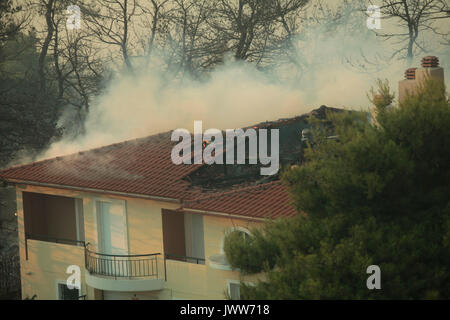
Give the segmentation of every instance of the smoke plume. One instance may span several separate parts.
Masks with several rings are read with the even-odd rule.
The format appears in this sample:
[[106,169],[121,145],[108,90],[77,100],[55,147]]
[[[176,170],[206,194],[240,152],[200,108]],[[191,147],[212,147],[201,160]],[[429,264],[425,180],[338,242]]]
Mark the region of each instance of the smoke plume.
[[[208,75],[207,80],[189,79],[166,81],[171,76],[154,67],[134,75],[119,75],[112,80],[104,94],[95,101],[85,122],[86,134],[75,139],[65,138],[53,144],[40,158],[49,158],[126,140],[184,127],[192,132],[194,120],[203,120],[203,130],[210,128],[224,129],[241,127],[264,121],[304,114],[321,105],[351,109],[364,110],[371,106],[366,94],[378,78],[389,79],[392,91],[396,91],[398,81],[402,79],[406,64],[403,59],[392,62],[388,59],[392,49],[390,44],[381,40],[368,30],[363,16],[342,22],[338,27],[320,26],[307,29],[293,41],[297,69],[284,57],[280,55],[278,63],[267,72],[257,68],[252,64],[228,58]],[[441,65],[446,63],[447,56],[441,56]],[[415,65],[419,65],[419,56]]]

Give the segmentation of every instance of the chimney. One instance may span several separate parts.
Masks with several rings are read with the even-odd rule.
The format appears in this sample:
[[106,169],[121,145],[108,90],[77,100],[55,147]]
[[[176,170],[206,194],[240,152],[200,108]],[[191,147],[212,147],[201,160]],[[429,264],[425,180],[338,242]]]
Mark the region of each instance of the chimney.
[[408,93],[413,94],[415,93],[419,85],[427,79],[433,79],[444,83],[444,72],[443,68],[439,67],[439,61],[438,57],[432,56],[427,56],[422,58],[421,63],[421,68],[410,68],[405,71],[405,80],[399,81],[399,104],[404,100]]
[[444,81],[444,72],[443,68],[439,67],[439,60],[437,57],[433,56],[427,56],[423,58],[422,59],[421,63],[422,67],[416,71],[416,78],[419,83],[424,80],[428,78],[432,79],[437,80],[443,83]]
[[410,80],[415,80],[415,75],[417,68],[410,68],[405,71],[405,79]]

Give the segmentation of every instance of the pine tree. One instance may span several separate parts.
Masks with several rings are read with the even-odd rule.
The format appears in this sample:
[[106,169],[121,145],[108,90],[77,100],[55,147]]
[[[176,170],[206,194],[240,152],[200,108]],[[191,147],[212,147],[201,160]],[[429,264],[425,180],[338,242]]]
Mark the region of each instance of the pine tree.
[[[326,130],[314,130],[315,145],[306,152],[306,161],[301,167],[285,169],[281,177],[289,188],[294,203],[300,214],[293,218],[266,223],[262,228],[253,231],[253,237],[245,240],[230,236],[225,239],[225,251],[230,264],[245,273],[266,272],[266,279],[253,286],[241,285],[241,296],[246,299],[450,299],[450,169],[450,104],[441,85],[431,81],[426,83],[416,95],[411,96],[396,108],[379,107],[376,125],[370,124],[362,113],[350,112],[334,116],[333,129],[339,140],[325,139]],[[370,265],[378,265],[381,271],[381,289],[368,290],[366,283],[369,276],[366,271]]]

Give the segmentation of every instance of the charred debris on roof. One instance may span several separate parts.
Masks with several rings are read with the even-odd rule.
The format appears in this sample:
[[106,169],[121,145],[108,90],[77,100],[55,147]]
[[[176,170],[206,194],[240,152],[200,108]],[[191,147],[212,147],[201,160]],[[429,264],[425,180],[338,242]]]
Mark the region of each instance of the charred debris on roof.
[[[244,131],[249,128],[260,129],[279,129],[279,148],[280,166],[293,165],[297,165],[301,164],[303,157],[303,153],[309,134],[309,129],[311,125],[311,117],[321,120],[327,120],[327,115],[331,112],[341,112],[345,110],[333,108],[322,105],[321,107],[306,114],[290,118],[285,118],[274,121],[268,121],[244,128]],[[235,165],[231,164],[219,164],[205,165],[194,171],[185,178],[193,188],[200,188],[205,191],[222,190],[238,188],[245,186],[255,185],[279,179],[279,174],[268,176],[260,176],[260,170],[261,164],[249,164],[248,157],[248,146],[246,149],[246,164]],[[331,122],[325,121],[325,124],[331,126]],[[235,155],[237,147],[235,143]],[[269,143],[271,138],[268,138]]]

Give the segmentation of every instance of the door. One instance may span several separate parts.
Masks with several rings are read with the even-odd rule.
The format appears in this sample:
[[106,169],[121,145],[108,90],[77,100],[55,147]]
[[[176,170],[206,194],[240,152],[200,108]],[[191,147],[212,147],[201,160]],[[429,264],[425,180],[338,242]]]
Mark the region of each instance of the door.
[[127,229],[125,203],[124,201],[114,200],[96,200],[97,223],[98,245],[98,251],[97,264],[103,275],[114,276],[128,276],[129,267],[129,262],[125,257],[109,256],[112,255],[128,255]]
[[104,254],[125,255],[128,253],[128,245],[126,227],[126,222],[125,203],[122,201],[97,201],[97,215],[98,237],[98,244],[99,252]]
[[183,259],[186,255],[185,230],[184,214],[174,211],[162,209],[162,217],[163,237],[164,253],[169,254],[168,259]]

